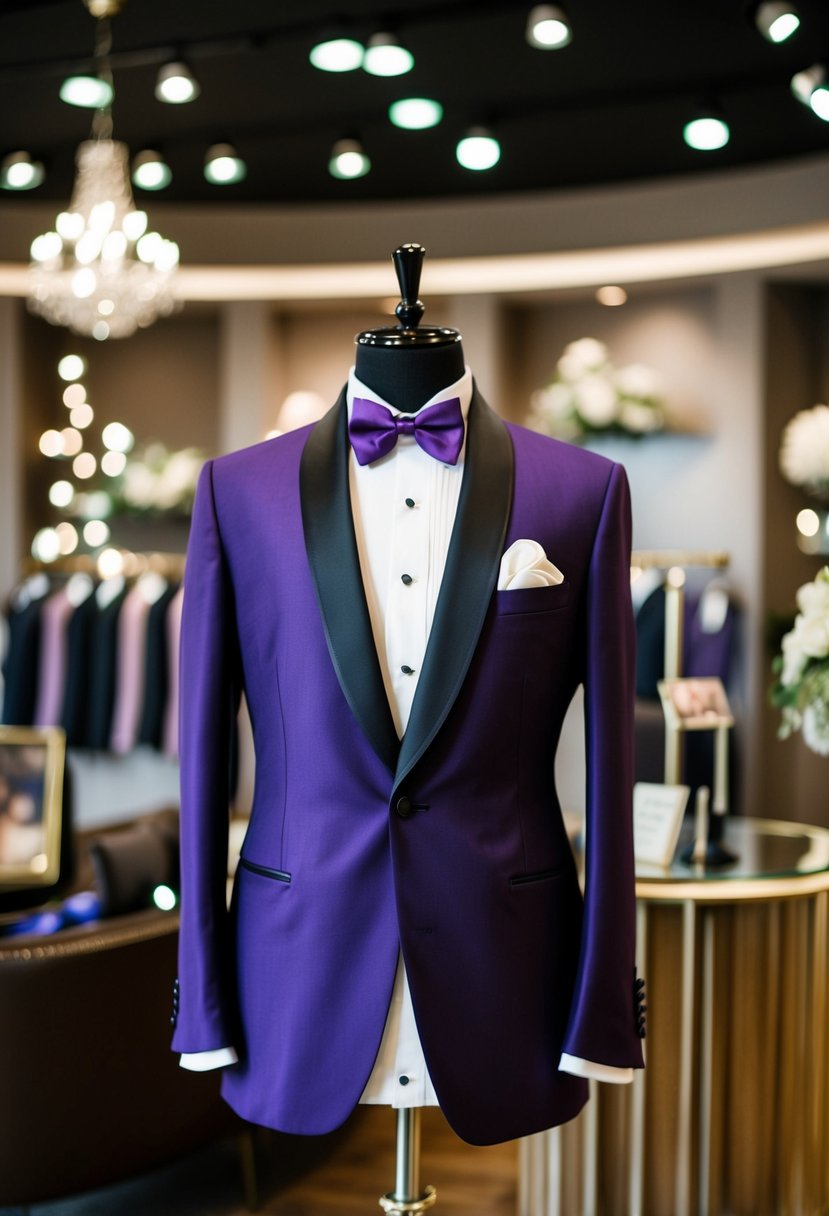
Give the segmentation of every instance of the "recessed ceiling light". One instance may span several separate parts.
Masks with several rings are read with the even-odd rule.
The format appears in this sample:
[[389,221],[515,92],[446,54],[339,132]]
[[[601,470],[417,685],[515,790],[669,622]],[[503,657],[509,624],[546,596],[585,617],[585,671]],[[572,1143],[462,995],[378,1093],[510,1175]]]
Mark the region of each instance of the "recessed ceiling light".
[[597,301],[603,305],[610,307],[620,306],[626,303],[628,298],[627,292],[621,286],[613,285],[607,285],[597,289],[596,294]]
[[133,160],[131,177],[135,186],[144,190],[155,191],[163,189],[170,184],[172,177],[171,169],[158,152],[151,150],[144,150],[136,155]]
[[199,96],[200,86],[187,65],[181,61],[175,61],[163,65],[159,70],[155,88],[155,95],[157,99],[169,104],[186,104]]
[[110,105],[113,98],[113,89],[111,83],[96,76],[84,75],[69,76],[62,82],[59,92],[60,97],[65,103],[82,108],[100,109]]
[[247,167],[245,163],[238,155],[234,146],[226,143],[212,145],[206,154],[204,168],[204,176],[208,182],[218,185],[234,184],[243,180],[247,173]]
[[410,51],[403,47],[394,35],[384,32],[373,35],[369,40],[362,63],[364,70],[370,74],[383,77],[393,77],[407,73],[414,66],[414,58]]
[[360,142],[354,139],[343,139],[336,142],[332,149],[328,165],[329,173],[336,178],[347,180],[362,177],[370,171],[371,163]]
[[543,50],[558,49],[569,44],[572,39],[572,31],[567,16],[561,7],[550,5],[537,5],[530,11],[526,28],[526,39],[531,46]]
[[730,140],[730,129],[727,123],[720,117],[713,114],[707,113],[697,117],[686,123],[683,129],[683,136],[687,145],[695,150],[711,151],[724,147]]
[[29,153],[23,150],[8,154],[0,163],[0,188],[17,191],[34,189],[41,184],[44,178],[44,168],[42,163],[33,161]]
[[424,98],[407,98],[398,100],[390,105],[388,113],[391,122],[396,126],[403,129],[414,130],[428,129],[440,123],[443,116],[443,106],[435,100]]
[[776,44],[785,41],[795,33],[800,25],[800,17],[794,5],[780,0],[765,0],[757,6],[755,14],[755,23],[761,34],[771,42]]
[[364,46],[359,42],[349,37],[334,37],[319,42],[310,50],[309,59],[313,66],[322,71],[335,72],[346,72],[354,70],[362,65],[364,54]]
[[498,163],[501,153],[500,145],[498,141],[489,130],[483,127],[472,127],[458,143],[456,149],[456,157],[460,165],[468,170],[481,171],[488,170]]

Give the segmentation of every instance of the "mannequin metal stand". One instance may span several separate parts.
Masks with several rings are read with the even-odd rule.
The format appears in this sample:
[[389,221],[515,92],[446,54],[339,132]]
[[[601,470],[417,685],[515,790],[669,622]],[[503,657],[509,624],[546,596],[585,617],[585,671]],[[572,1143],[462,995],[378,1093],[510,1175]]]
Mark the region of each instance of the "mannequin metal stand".
[[395,1190],[379,1198],[380,1205],[386,1213],[419,1215],[434,1205],[437,1195],[434,1187],[428,1186],[421,1193],[419,1180],[420,1164],[421,1114],[419,1108],[398,1109],[397,1116],[396,1172]]
[[[360,380],[404,413],[415,413],[440,390],[452,384],[464,374],[464,361],[460,334],[454,329],[419,325],[425,309],[418,294],[425,249],[418,244],[406,244],[392,254],[402,298],[396,309],[399,325],[365,331],[356,336],[356,373]],[[437,1197],[434,1186],[420,1190],[421,1109],[405,1108],[397,1111],[396,1168],[395,1190],[380,1197],[379,1202],[385,1213],[418,1216],[433,1206]]]

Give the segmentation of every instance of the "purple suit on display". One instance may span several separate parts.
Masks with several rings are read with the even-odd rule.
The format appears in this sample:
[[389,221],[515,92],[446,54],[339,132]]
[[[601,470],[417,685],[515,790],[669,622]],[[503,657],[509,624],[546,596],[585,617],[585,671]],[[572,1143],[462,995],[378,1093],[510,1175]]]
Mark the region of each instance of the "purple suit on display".
[[[629,587],[630,518],[625,471],[600,457],[500,421],[476,392],[470,410],[461,496],[428,648],[404,739],[396,735],[375,650],[350,515],[345,397],[316,425],[208,463],[197,492],[186,572],[182,636],[182,915],[175,1050],[192,1054],[234,1044],[241,1060],[223,1073],[223,1095],[242,1117],[289,1133],[320,1134],[342,1124],[359,1100],[376,1058],[402,949],[421,1042],[441,1107],[456,1132],[471,1143],[494,1143],[554,1126],[574,1116],[588,1097],[587,1081],[558,1070],[561,1053],[621,1068],[643,1066],[634,981],[634,888],[630,794],[632,779],[633,631]],[[554,786],[554,757],[563,719],[574,691],[585,684],[587,756],[587,874],[584,906]],[[241,689],[250,708],[256,753],[255,802],[228,914],[225,905],[229,738]],[[521,537],[538,541],[565,577],[557,586],[495,591],[501,555]]]

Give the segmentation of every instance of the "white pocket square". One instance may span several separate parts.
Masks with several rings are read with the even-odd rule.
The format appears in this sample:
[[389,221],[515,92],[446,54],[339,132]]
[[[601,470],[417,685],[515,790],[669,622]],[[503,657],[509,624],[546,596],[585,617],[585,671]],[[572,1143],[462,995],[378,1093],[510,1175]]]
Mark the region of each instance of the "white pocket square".
[[547,558],[543,548],[538,542],[527,539],[519,539],[510,546],[501,559],[497,589],[504,590],[553,586],[563,582],[564,577],[560,570]]

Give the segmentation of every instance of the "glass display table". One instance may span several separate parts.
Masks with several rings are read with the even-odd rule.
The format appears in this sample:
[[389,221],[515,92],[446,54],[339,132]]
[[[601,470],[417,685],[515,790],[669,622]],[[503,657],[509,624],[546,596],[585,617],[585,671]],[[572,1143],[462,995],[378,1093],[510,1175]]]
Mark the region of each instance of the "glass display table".
[[829,830],[759,818],[727,821],[724,842],[740,859],[728,868],[707,871],[676,861],[668,868],[637,865],[637,916],[639,973],[646,975],[648,1013],[647,1066],[631,1086],[591,1085],[591,1100],[581,1115],[566,1126],[522,1140],[519,1155],[519,1214],[527,1216],[822,1216],[829,1208]]

